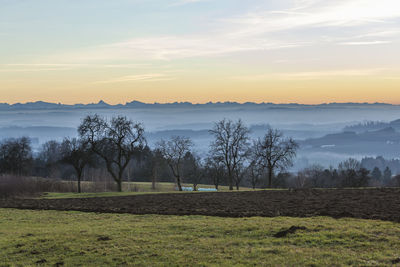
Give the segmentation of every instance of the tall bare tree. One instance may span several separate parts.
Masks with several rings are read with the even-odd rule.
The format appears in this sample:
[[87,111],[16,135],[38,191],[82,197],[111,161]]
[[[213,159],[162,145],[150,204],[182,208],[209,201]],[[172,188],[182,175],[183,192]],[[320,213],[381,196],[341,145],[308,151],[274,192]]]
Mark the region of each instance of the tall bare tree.
[[233,190],[233,186],[234,176],[240,164],[244,162],[248,154],[249,142],[249,129],[245,126],[241,120],[234,122],[231,120],[224,119],[214,124],[213,129],[209,132],[214,136],[214,140],[210,146],[210,154],[215,158],[221,159],[225,166],[227,171],[227,175],[229,187],[230,190]]
[[243,163],[239,163],[235,169],[233,179],[234,177],[234,181],[236,188],[236,190],[238,190],[240,189],[240,185],[246,174],[245,171],[246,169]]
[[293,160],[296,155],[296,152],[298,148],[298,144],[291,138],[285,138],[282,132],[278,130],[270,128],[266,134],[263,139],[258,139],[255,143],[254,148],[254,152],[256,155],[258,164],[262,167],[267,170],[268,187],[272,187],[272,178],[276,169],[280,169],[282,170],[292,165]]
[[118,185],[118,191],[122,192],[122,183],[124,172],[130,161],[139,150],[142,149],[146,141],[144,137],[144,128],[140,123],[136,123],[123,116],[117,116],[108,121],[96,114],[85,117],[78,129],[79,134],[83,141],[88,143],[93,151],[103,159],[108,171]]
[[70,165],[74,168],[77,176],[78,189],[78,193],[81,193],[81,181],[84,168],[91,162],[92,156],[92,152],[90,149],[89,144],[81,140],[76,138],[71,139],[65,138],[61,144],[61,161]]
[[182,191],[182,166],[184,157],[189,150],[193,147],[193,143],[190,138],[178,136],[173,136],[167,141],[163,139],[159,141],[156,145],[158,150],[166,161],[172,172],[176,180],[178,187],[179,191]]

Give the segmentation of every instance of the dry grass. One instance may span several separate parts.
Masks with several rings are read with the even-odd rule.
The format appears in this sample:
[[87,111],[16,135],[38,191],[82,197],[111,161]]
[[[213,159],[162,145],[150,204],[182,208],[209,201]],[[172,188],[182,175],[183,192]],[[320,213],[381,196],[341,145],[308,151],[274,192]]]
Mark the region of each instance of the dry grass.
[[39,195],[45,192],[72,192],[74,189],[74,185],[71,183],[67,183],[59,180],[53,179],[47,179],[35,177],[25,177],[9,175],[2,175],[0,178],[0,198],[21,197],[30,197]]

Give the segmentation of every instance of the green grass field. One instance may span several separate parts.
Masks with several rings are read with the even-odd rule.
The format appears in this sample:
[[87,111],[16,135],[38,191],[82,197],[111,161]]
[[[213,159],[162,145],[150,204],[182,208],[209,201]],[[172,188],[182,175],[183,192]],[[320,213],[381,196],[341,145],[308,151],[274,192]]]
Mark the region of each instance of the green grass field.
[[[221,265],[225,266],[240,265],[328,266],[352,265],[373,266],[392,265],[392,262],[400,257],[400,223],[354,219],[334,219],[325,217],[303,218],[278,217],[274,218],[228,218],[193,216],[170,216],[115,214],[103,214],[76,212],[16,210],[12,209],[0,209],[0,266],[33,266],[41,263],[51,266],[59,265],[102,266],[135,265],[144,266],[179,265],[190,266]],[[282,238],[273,237],[275,233],[292,226],[303,226],[308,228]]]
[[[175,184],[165,182],[156,184],[156,188],[154,191],[151,187],[151,182],[123,182],[123,192],[106,192],[90,193],[84,192],[79,194],[74,192],[63,193],[49,192],[42,195],[41,198],[53,199],[62,198],[77,198],[100,197],[128,196],[133,195],[153,193],[196,193],[194,192],[180,192],[175,190]],[[199,188],[214,188],[214,185],[208,185],[202,184],[197,186]],[[219,191],[229,191],[229,186],[219,186]],[[83,188],[90,187],[90,182],[83,182]],[[254,190],[243,186],[240,191]],[[183,184],[183,186],[192,187],[192,184]]]
[[[171,191],[159,192],[155,191],[153,192],[149,191],[147,192],[109,192],[87,193],[75,193],[71,192],[65,193],[49,192],[44,194],[39,198],[48,199],[54,199],[75,198],[83,198],[102,197],[113,197],[128,196],[144,194],[148,194],[153,193],[151,194],[172,193],[180,193],[175,191]],[[184,193],[190,193],[188,192],[181,192]]]

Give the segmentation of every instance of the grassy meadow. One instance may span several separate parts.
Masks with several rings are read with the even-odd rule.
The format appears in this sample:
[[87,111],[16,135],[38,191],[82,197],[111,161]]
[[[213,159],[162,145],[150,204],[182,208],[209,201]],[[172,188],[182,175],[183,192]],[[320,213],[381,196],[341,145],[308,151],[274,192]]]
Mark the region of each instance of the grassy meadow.
[[[182,192],[176,191],[176,186],[174,183],[170,183],[166,182],[156,183],[156,188],[152,189],[152,182],[125,182],[122,184],[123,192],[107,191],[109,192],[85,192],[85,189],[93,187],[92,182],[82,181],[83,193],[79,194],[75,192],[67,192],[63,193],[53,192],[48,192],[42,195],[41,198],[51,199],[64,198],[77,198],[100,197],[129,196],[133,195],[153,193],[197,193],[193,192],[184,191]],[[201,184],[197,188],[215,188],[213,185]],[[229,191],[229,186],[219,186],[218,191]],[[241,187],[239,191],[243,191],[254,190],[246,187]],[[194,187],[190,184],[183,184],[183,186],[188,187]],[[68,181],[67,183],[72,183]]]
[[[229,218],[194,216],[170,216],[86,213],[80,212],[43,211],[0,209],[0,266],[34,266],[41,264],[52,266],[106,266],[134,265],[141,266],[181,265],[188,266],[220,265],[225,266],[239,265],[332,266],[350,265],[377,266],[396,264],[400,257],[400,223],[355,219],[335,219],[326,217],[298,218],[279,217],[273,218],[254,217],[250,218]],[[292,226],[306,227],[284,237],[273,237],[276,233]]]

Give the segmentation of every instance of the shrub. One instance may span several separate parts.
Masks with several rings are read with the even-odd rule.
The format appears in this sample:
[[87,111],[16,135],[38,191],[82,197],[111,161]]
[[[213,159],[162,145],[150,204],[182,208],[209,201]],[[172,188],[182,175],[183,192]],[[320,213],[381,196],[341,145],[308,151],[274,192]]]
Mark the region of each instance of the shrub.
[[0,198],[21,197],[30,197],[37,196],[45,192],[72,192],[75,186],[73,183],[56,180],[42,178],[32,177],[26,177],[10,175],[2,175],[0,178]]

